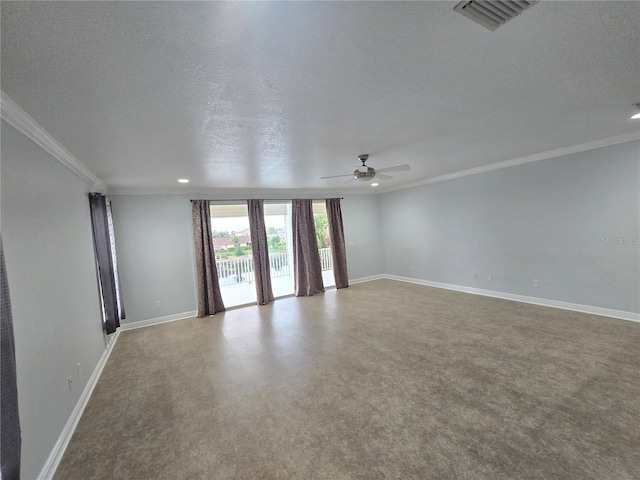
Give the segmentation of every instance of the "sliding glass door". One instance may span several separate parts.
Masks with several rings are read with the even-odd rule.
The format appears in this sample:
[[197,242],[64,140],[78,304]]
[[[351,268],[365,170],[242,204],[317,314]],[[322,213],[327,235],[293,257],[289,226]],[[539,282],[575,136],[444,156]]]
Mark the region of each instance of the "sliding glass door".
[[[234,204],[211,204],[211,222],[216,262],[223,301],[227,307],[256,303],[256,298],[252,251],[247,205],[243,202]],[[291,230],[291,203],[273,202],[265,201],[264,210],[273,294],[276,298],[294,294],[292,241]]]
[[[255,282],[247,203],[218,203],[212,202],[210,207],[211,211],[211,223],[216,262],[223,301],[226,307],[256,303]],[[294,283],[291,210],[291,202],[264,201],[264,215],[267,239],[272,287],[275,298],[294,294]],[[325,202],[313,202],[315,228],[322,268],[324,287],[335,286]]]
[[221,291],[225,307],[231,307],[256,302],[255,282],[247,204],[212,204],[210,205],[211,215],[211,224],[216,263]]
[[[275,297],[294,294],[294,284],[291,209],[291,203],[269,203],[265,200],[265,223],[267,230],[271,268],[272,287]],[[314,222],[322,268],[323,282],[325,287],[335,286],[333,270],[325,201],[313,202]]]

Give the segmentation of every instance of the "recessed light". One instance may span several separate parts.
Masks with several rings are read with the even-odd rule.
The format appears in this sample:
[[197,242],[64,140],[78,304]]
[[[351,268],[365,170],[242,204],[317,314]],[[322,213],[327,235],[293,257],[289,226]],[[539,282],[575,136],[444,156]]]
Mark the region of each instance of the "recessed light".
[[376,187],[380,184],[378,183],[372,183],[371,185],[372,187]]
[[189,183],[189,179],[183,178],[182,178],[178,179],[179,184],[180,183],[184,183],[183,184]]

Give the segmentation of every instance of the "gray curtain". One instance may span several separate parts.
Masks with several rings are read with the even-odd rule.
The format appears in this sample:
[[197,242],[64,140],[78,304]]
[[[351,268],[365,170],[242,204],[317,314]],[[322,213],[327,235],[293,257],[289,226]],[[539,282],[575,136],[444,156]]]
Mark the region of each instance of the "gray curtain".
[[247,202],[249,219],[251,242],[255,277],[256,301],[257,305],[265,305],[272,302],[274,299],[272,288],[270,272],[270,265],[266,229],[264,221],[264,213],[263,200],[249,199]]
[[110,200],[106,198],[106,210],[110,245],[113,269],[115,280],[115,286],[117,306],[118,313],[120,320],[125,319],[126,318],[122,298],[122,290],[119,277],[115,241],[115,232],[113,224],[113,219]]
[[321,261],[316,238],[312,205],[312,200],[294,199],[292,203],[292,221],[294,264],[295,296],[311,296],[325,291],[323,284]]
[[3,480],[20,480],[21,442],[21,432],[18,411],[18,403],[15,349],[10,298],[1,237],[0,238],[0,269],[1,319],[0,356],[1,382],[0,389],[1,393],[0,416],[1,441],[0,446],[1,458],[0,475]]
[[107,334],[114,333],[120,325],[120,311],[118,307],[118,295],[116,285],[118,281],[115,273],[113,260],[115,253],[112,249],[111,237],[107,212],[107,204],[105,196],[99,193],[89,193],[89,199],[93,233],[94,244],[99,281],[102,298],[104,321]]
[[344,288],[349,287],[346,257],[346,251],[341,210],[340,198],[325,199],[327,215],[334,275],[336,288]]
[[192,200],[192,212],[197,281],[198,295],[198,317],[205,317],[225,310],[219,286],[212,236],[209,201],[205,200]]

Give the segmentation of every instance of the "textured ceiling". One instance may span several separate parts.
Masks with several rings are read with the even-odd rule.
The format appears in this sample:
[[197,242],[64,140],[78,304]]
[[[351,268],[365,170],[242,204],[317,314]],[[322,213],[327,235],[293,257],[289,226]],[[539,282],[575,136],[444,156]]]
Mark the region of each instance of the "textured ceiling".
[[[120,191],[198,191],[283,189],[306,190],[372,191],[368,184],[319,177],[350,173],[358,163],[357,154],[370,153],[369,164],[377,168],[409,163],[413,171],[396,173],[379,188],[383,191],[452,173],[564,147],[638,131],[640,124],[629,120],[634,103],[640,102],[640,2],[541,2],[496,31],[490,32],[453,11],[454,2],[2,2],[2,90],[113,190]],[[192,179],[186,188],[176,184],[179,176]]]

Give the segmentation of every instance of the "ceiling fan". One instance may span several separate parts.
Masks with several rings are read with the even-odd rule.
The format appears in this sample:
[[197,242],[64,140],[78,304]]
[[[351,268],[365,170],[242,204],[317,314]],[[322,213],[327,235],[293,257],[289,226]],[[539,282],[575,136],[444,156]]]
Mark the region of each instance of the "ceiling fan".
[[[362,162],[362,166],[357,168],[350,174],[330,176],[321,177],[321,179],[344,177],[353,177],[347,182],[354,180],[368,181],[374,178],[374,177],[379,179],[386,180],[393,178],[393,177],[384,173],[385,172],[389,172],[410,171],[410,165],[406,164],[383,168],[377,170],[372,167],[366,165],[369,155],[367,154],[358,155],[359,160]],[[362,172],[359,168],[363,168]]]

